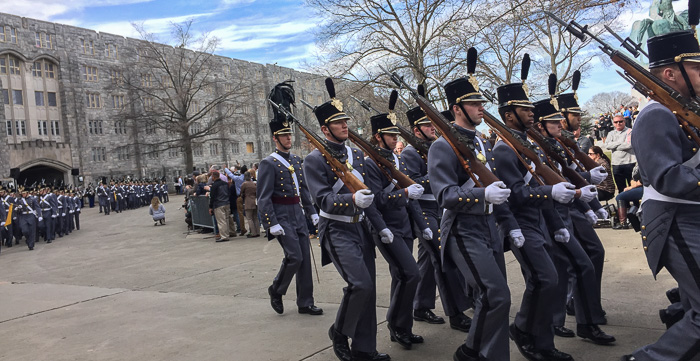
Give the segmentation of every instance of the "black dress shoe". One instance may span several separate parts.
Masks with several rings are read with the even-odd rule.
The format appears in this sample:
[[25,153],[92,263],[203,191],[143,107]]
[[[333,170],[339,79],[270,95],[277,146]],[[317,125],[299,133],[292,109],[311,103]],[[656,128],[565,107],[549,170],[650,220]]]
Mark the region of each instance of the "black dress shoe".
[[331,339],[334,352],[336,356],[339,360],[344,361],[353,361],[353,354],[350,349],[347,336],[341,334],[335,330],[334,325],[331,326],[328,332],[329,338]]
[[298,309],[298,313],[303,314],[316,315],[320,315],[324,314],[322,309],[315,306],[316,305],[310,305],[312,306],[303,307],[299,307]]
[[45,242],[49,244],[52,243],[52,240],[48,240],[49,241]]
[[281,314],[284,312],[284,308],[282,300],[282,295],[278,294],[274,291],[272,286],[271,285],[268,289],[268,293],[270,297],[271,306],[276,313]]
[[411,333],[409,337],[411,342],[414,344],[417,344],[424,343],[424,339],[422,336],[414,334]]
[[469,348],[464,344],[462,344],[456,351],[454,355],[453,356],[453,361],[479,361],[478,354],[477,352]]
[[540,351],[541,355],[545,357],[546,360],[551,361],[574,361],[573,357],[569,354],[560,351],[555,348],[548,350],[542,350]]
[[387,354],[376,352],[378,351],[370,352],[352,351],[353,361],[387,361],[391,360],[390,356]]
[[548,359],[536,349],[529,334],[517,328],[517,327],[514,323],[509,326],[509,335],[516,345],[519,351],[527,360],[532,361],[544,361]]
[[575,316],[575,311],[574,302],[573,298],[569,300],[566,305],[566,314],[571,316]]
[[426,322],[430,324],[444,324],[445,320],[441,317],[436,315],[429,309],[423,309],[419,310],[414,310],[414,314],[413,319],[419,321]]
[[575,337],[575,335],[574,331],[563,326],[555,326],[554,329],[554,334],[560,337],[571,338]]
[[392,342],[396,342],[409,351],[412,347],[412,343],[411,338],[412,333],[399,329],[393,328],[391,325],[387,324],[388,328],[390,332],[390,339]]
[[665,324],[667,329],[668,329],[683,318],[685,313],[683,310],[678,311],[680,312],[671,313],[666,309],[661,309],[660,311],[659,309],[659,314],[661,322]]
[[620,361],[636,361],[636,358],[632,355],[625,355],[620,358]]
[[450,327],[457,330],[464,332],[469,332],[472,322],[471,318],[463,314],[459,314],[455,316],[450,316]]
[[30,252],[31,251],[34,250],[34,247],[29,247]]
[[670,290],[666,291],[666,295],[671,304],[681,302],[679,290],[676,286],[676,288],[668,289]]
[[586,325],[579,324],[577,327],[577,335],[585,339],[589,339],[593,342],[600,345],[606,345],[612,343],[616,341],[615,337],[607,334],[600,329],[598,325]]

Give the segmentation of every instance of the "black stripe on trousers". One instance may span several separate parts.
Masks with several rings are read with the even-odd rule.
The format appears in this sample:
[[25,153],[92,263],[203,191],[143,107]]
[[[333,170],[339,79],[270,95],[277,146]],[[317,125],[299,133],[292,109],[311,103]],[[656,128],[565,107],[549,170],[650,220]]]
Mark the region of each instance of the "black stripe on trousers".
[[525,251],[525,248],[519,248],[520,252],[523,258],[523,260],[526,266],[530,271],[531,277],[533,281],[534,287],[531,298],[530,303],[531,307],[527,316],[526,330],[520,330],[532,334],[533,328],[534,318],[534,314],[536,311],[539,300],[540,294],[541,284],[536,272],[535,273],[534,268],[532,262]]
[[487,313],[491,309],[488,300],[487,289],[481,278],[477,269],[473,261],[468,253],[464,244],[461,238],[455,234],[455,239],[461,254],[469,267],[475,280],[481,291],[481,299],[482,306],[474,333],[474,339],[473,350],[479,352],[481,348],[481,341],[483,334],[483,330]]
[[[586,291],[585,287],[583,286],[583,282],[576,281],[575,283],[579,293],[581,295],[580,300],[575,301],[581,303],[584,313],[584,318],[587,324],[592,324],[592,320],[590,306],[585,300],[586,299],[584,295]],[[576,262],[575,256],[566,248],[565,244],[555,241],[555,242],[563,252],[568,259],[570,264],[574,271],[578,280],[582,280],[582,273],[581,269]],[[557,287],[561,287],[558,284]]]
[[[399,276],[403,279],[404,287],[396,287],[401,289],[405,288],[405,284],[406,278],[400,265],[392,251],[384,243],[383,246],[386,252],[387,256],[391,259],[390,266],[393,261],[394,266],[398,271]],[[398,316],[397,317],[398,312],[394,309],[391,319],[393,320],[388,320],[389,324],[393,329],[395,324],[395,320]],[[402,237],[395,237],[394,242],[399,240],[405,243]],[[403,292],[399,292],[397,299],[403,298]],[[381,242],[381,238],[379,241]],[[412,255],[412,249],[411,252]]]
[[[335,330],[340,333],[343,328],[343,324],[346,316],[344,315],[347,313],[347,309],[351,293],[352,293],[352,288],[349,284],[344,295],[344,302],[341,303],[341,306],[338,312],[338,319],[340,323],[335,325]],[[348,280],[347,274],[343,267],[337,252],[331,241],[331,237],[328,237],[327,241],[333,257],[337,262],[337,266],[340,270],[341,275],[344,280],[349,283]]]
[[[681,233],[676,220],[674,218],[669,231],[675,242],[686,264],[690,270],[697,287],[700,289],[700,267],[690,251],[690,249]],[[694,359],[700,352],[700,339],[678,360],[681,361],[689,361]]]

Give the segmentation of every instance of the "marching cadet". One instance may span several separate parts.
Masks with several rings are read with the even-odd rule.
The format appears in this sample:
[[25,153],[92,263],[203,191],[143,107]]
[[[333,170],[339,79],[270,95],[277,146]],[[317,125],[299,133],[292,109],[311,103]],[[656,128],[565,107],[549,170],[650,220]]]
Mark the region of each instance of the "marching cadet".
[[[664,104],[651,100],[639,113],[633,128],[632,145],[636,155],[644,189],[642,201],[642,239],[648,263],[654,278],[664,266],[678,283],[683,303],[686,308],[685,316],[665,332],[657,342],[638,349],[631,355],[624,356],[621,360],[659,361],[696,359],[700,342],[700,269],[698,265],[700,261],[700,231],[697,221],[700,217],[700,156],[699,147],[681,127],[675,114]],[[649,64],[650,72],[660,80],[687,99],[695,98],[700,90],[700,47],[692,31],[679,31],[653,37],[648,40]]]
[[[558,291],[554,301],[554,308],[559,310],[559,314],[565,314],[569,282],[569,268],[576,280],[574,286],[574,293],[577,327],[576,334],[597,344],[606,345],[616,341],[615,337],[606,334],[598,325],[605,323],[595,269],[589,257],[584,250],[574,232],[574,227],[571,214],[576,213],[575,204],[581,203],[585,206],[596,197],[595,185],[589,185],[581,188],[581,196],[572,203],[565,204],[559,203],[555,204],[555,208],[559,214],[569,233],[570,237],[568,242],[555,242],[550,249],[550,255],[557,269],[558,280],[557,287]],[[568,162],[567,166],[571,166],[572,162],[555,139],[561,135],[563,117],[556,105],[556,101],[546,99],[534,103],[534,117],[537,129],[544,137],[543,141],[548,143],[554,149]],[[559,330],[559,334],[565,337],[573,337],[573,332],[554,322],[555,333]],[[556,85],[556,75],[550,78],[550,88],[554,89]],[[563,165],[556,164],[560,171]],[[556,226],[550,231],[557,231]]]
[[59,238],[63,237],[64,234],[67,234],[66,223],[66,214],[68,207],[62,188],[58,187],[54,189],[54,193],[56,200],[58,210],[57,215],[55,227],[55,233],[58,234]]
[[163,196],[164,202],[162,203],[168,203],[169,201],[168,187],[168,183],[164,180],[162,180],[161,183],[161,191]]
[[[428,156],[428,173],[431,187],[439,206],[445,209],[440,226],[440,248],[444,267],[451,265],[457,268],[463,278],[462,292],[466,292],[468,286],[474,289],[474,317],[466,341],[456,351],[453,357],[454,361],[499,360],[508,360],[510,352],[507,330],[510,305],[510,294],[506,279],[505,262],[503,252],[503,239],[499,236],[492,210],[493,204],[500,208],[500,213],[504,215],[501,221],[510,231],[510,237],[522,238],[517,224],[506,208],[497,206],[507,201],[510,191],[502,182],[495,182],[485,187],[477,187],[461,164],[448,141],[443,136],[432,144]],[[482,120],[485,100],[478,91],[475,79],[459,78],[445,85],[445,91],[456,131],[475,145],[477,157],[483,160],[490,171],[494,166],[490,148],[476,136],[476,127]]]
[[[320,220],[318,226],[319,238],[322,248],[322,262],[324,266],[332,261],[341,276],[347,283],[334,324],[328,329],[335,355],[342,361],[383,361],[390,360],[389,355],[376,352],[377,323],[376,318],[376,278],[374,245],[367,225],[364,221],[364,210],[372,206],[374,195],[368,190],[362,189],[352,193],[331,168],[319,149],[313,151],[305,158],[303,167],[309,191],[314,202],[320,210]],[[334,152],[341,163],[362,182],[366,173],[362,151],[344,144],[348,137],[348,117],[343,111],[342,102],[335,98],[335,92],[330,83],[329,92],[332,100],[318,106],[313,110],[326,140],[326,146]],[[348,343],[348,338],[352,338],[352,351]]]
[[276,150],[260,162],[257,186],[257,198],[258,212],[269,239],[276,238],[284,250],[284,258],[280,269],[268,290],[271,300],[272,308],[279,314],[283,313],[282,295],[285,295],[293,277],[296,275],[296,288],[298,312],[302,314],[321,315],[324,310],[314,305],[313,284],[310,249],[309,233],[305,217],[309,217],[314,225],[318,224],[319,218],[313,205],[304,178],[301,158],[290,152],[292,144],[292,131],[286,118],[282,115],[272,120],[269,124]]
[[80,230],[80,221],[79,219],[81,211],[81,196],[79,191],[75,192],[72,192],[71,197],[72,195],[73,201],[75,206],[73,215],[73,219],[72,221],[74,225],[76,230]]
[[[574,360],[571,356],[556,349],[554,343],[553,324],[553,311],[550,303],[541,301],[555,298],[557,288],[557,272],[554,264],[547,251],[551,244],[544,220],[549,219],[548,225],[554,230],[554,238],[556,242],[569,242],[569,233],[553,206],[555,202],[569,204],[577,193],[569,182],[563,182],[552,185],[540,185],[520,160],[516,151],[500,139],[494,148],[495,167],[498,176],[511,191],[508,204],[521,229],[522,235],[517,235],[522,244],[512,243],[516,246],[510,248],[520,264],[526,285],[519,311],[509,329],[509,334],[523,356],[529,360]],[[523,140],[527,141],[526,131],[534,125],[533,106],[528,97],[523,83],[513,83],[498,87],[499,114],[507,127]]]
[[117,186],[116,186],[114,181],[112,180],[108,189],[109,201],[110,209],[116,213],[119,213],[118,195]]
[[72,196],[72,191],[69,189],[65,191],[64,198],[67,203],[67,210],[65,220],[66,218],[66,228],[69,235],[75,228],[74,221],[74,217],[73,217],[76,207],[74,198]]
[[101,208],[104,209],[104,214],[109,216],[110,212],[110,200],[109,202],[110,193],[108,189],[103,182],[101,182],[97,189],[98,201]]
[[[419,237],[426,239],[433,239],[432,230],[427,226],[421,211],[415,208],[417,204],[412,201],[422,196],[424,189],[420,184],[413,184],[405,188],[397,188],[393,180],[388,178],[373,159],[368,157],[366,163],[365,183],[375,196],[374,201],[378,216],[371,215],[372,224],[379,237],[375,243],[389,265],[392,278],[390,294],[390,304],[386,316],[391,341],[397,342],[406,349],[411,349],[414,343],[424,343],[423,337],[413,334],[413,301],[420,278],[419,270],[413,255],[413,235],[409,215],[419,223]],[[396,114],[392,112],[372,116],[370,120],[372,129],[372,142],[387,152],[393,160],[394,167],[405,173],[409,172],[401,158],[393,152],[397,142],[399,130],[396,126]]]
[[21,192],[21,198],[16,202],[15,209],[18,215],[18,224],[22,231],[22,233],[26,238],[26,243],[30,251],[33,250],[35,245],[37,220],[42,223],[43,218],[39,212],[40,207],[36,200],[28,195],[31,188],[24,188]]
[[[413,316],[414,320],[426,322],[433,324],[441,324],[445,322],[443,318],[436,315],[431,310],[435,308],[435,290],[437,285],[444,312],[449,318],[451,328],[468,333],[472,320],[463,312],[472,306],[464,293],[461,280],[457,269],[449,262],[443,266],[440,255],[439,244],[439,227],[442,214],[431,188],[427,165],[428,154],[423,154],[412,145],[405,147],[401,155],[408,171],[408,175],[417,183],[424,187],[424,193],[418,200],[420,207],[433,234],[433,238],[428,240],[419,237],[417,264],[419,268],[420,279],[413,304],[414,312]],[[437,139],[434,127],[421,108],[417,106],[407,111],[406,116],[415,137],[424,142],[425,147],[429,147]]]
[[14,222],[13,221],[13,214],[11,214],[15,212],[10,210],[11,206],[13,207],[14,202],[14,198],[10,195],[9,190],[4,188],[0,185],[0,208],[2,208],[5,216],[1,217],[0,221],[4,223],[0,228],[0,245],[4,245],[7,247],[12,247],[13,243],[12,244]]
[[55,220],[57,219],[58,209],[57,203],[49,187],[43,187],[41,190],[41,195],[39,199],[39,205],[43,219],[44,220],[40,224],[45,243],[52,243],[55,236]]

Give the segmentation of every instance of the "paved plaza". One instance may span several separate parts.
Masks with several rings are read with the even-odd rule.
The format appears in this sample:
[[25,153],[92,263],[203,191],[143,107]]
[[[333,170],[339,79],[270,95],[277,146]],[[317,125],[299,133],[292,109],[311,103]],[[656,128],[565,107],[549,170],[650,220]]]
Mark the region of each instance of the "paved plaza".
[[[2,249],[0,256],[0,360],[16,361],[113,360],[163,360],[174,361],[229,360],[244,361],[285,360],[336,361],[326,333],[335,316],[344,283],[332,265],[320,268],[320,250],[316,240],[312,240],[320,282],[314,283],[316,304],[326,312],[321,316],[300,315],[296,312],[294,285],[285,297],[285,313],[279,316],[270,308],[267,290],[281,262],[282,250],[276,241],[268,242],[262,238],[237,237],[226,243],[215,243],[212,235],[187,234],[181,196],[173,196],[167,205],[167,225],[154,227],[146,208],[105,216],[96,209],[83,208],[80,230],[49,245],[40,241],[31,253],[25,245]],[[573,355],[576,360],[614,360],[640,346],[656,340],[665,329],[658,319],[658,310],[669,304],[663,293],[675,283],[664,270],[655,282],[646,264],[639,235],[631,231],[600,229],[607,253],[603,281],[603,306],[607,312],[608,325],[601,327],[619,340],[614,346],[597,346],[579,338],[555,340],[558,348]],[[453,352],[467,335],[443,325],[415,324],[414,333],[425,336],[426,342],[407,351],[390,341],[384,317],[388,306],[390,277],[387,264],[380,256],[377,260],[378,350],[390,354],[393,360],[451,360]],[[522,293],[523,281],[517,261],[509,252],[506,257],[512,297],[511,318],[515,315]],[[511,360],[524,360],[511,341]],[[575,329],[574,317],[567,317],[567,327]],[[444,316],[438,302],[437,314]]]

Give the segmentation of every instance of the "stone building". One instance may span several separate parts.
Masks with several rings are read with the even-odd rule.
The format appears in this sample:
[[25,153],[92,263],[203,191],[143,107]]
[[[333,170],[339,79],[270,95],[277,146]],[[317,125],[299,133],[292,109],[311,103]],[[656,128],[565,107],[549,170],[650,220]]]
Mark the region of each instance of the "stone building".
[[[0,122],[4,128],[0,133],[0,179],[12,177],[28,184],[38,181],[73,184],[96,182],[103,178],[165,178],[171,180],[192,171],[184,169],[183,152],[179,148],[159,149],[154,145],[155,139],[172,136],[167,130],[150,128],[145,122],[132,121],[147,105],[127,106],[134,96],[116,86],[123,74],[138,73],[140,49],[145,45],[143,41],[81,28],[0,13]],[[224,80],[238,77],[246,79],[245,98],[235,115],[226,120],[217,136],[193,148],[195,168],[205,169],[212,164],[251,164],[257,162],[274,149],[267,124],[272,114],[265,100],[271,87],[284,80],[294,79],[298,98],[315,105],[328,100],[323,76],[301,72],[275,65],[263,65],[240,60],[216,56],[217,67],[214,76]],[[312,113],[299,104],[298,114],[315,130],[319,128]],[[304,154],[308,151],[308,144],[301,134],[296,134],[293,151]],[[356,116],[367,119],[370,114],[348,101],[344,102]],[[362,87],[365,98],[373,97],[373,91]],[[339,92],[351,89],[353,84],[340,85]]]

